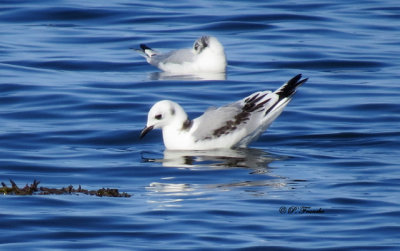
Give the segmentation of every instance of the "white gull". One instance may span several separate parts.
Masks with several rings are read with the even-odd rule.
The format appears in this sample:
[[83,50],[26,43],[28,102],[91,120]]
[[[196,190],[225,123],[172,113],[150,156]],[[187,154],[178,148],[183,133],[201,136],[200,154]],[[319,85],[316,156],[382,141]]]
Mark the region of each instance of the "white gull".
[[243,99],[219,108],[209,108],[203,115],[190,121],[186,113],[180,105],[170,100],[162,100],[153,105],[148,114],[147,124],[140,134],[140,138],[143,138],[147,133],[153,129],[161,128],[165,147],[170,150],[206,150],[224,148],[241,148],[245,147],[260,136],[276,118],[280,115],[284,108],[290,101],[296,91],[296,88],[307,81],[307,79],[301,79],[301,74],[298,74],[275,91],[262,91],[254,93]]
[[212,73],[216,73],[225,72],[227,63],[224,48],[217,38],[210,36],[202,36],[194,42],[193,48],[174,50],[167,53],[159,53],[144,44],[139,45],[142,48],[137,50],[145,57],[148,63],[166,72],[184,74],[209,72]]

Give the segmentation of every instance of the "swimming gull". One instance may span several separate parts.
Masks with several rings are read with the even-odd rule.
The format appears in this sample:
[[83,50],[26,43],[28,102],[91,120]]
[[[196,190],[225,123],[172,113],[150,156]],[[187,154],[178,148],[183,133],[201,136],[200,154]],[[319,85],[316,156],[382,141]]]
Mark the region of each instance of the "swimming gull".
[[137,50],[145,57],[148,63],[159,68],[163,71],[167,72],[183,74],[209,72],[214,73],[225,72],[227,63],[223,46],[218,40],[218,39],[212,36],[202,36],[194,42],[193,48],[181,49],[176,50],[165,53],[159,53],[144,44],[140,44],[140,49]]
[[296,88],[307,81],[307,79],[301,79],[302,75],[298,74],[275,91],[261,91],[254,93],[243,99],[219,108],[209,108],[203,115],[190,121],[186,113],[180,105],[170,100],[162,100],[153,105],[148,114],[147,124],[140,134],[140,138],[143,138],[147,133],[153,129],[161,128],[165,147],[170,150],[206,150],[222,148],[242,148],[258,138],[281,113],[286,105],[288,104],[296,91]]

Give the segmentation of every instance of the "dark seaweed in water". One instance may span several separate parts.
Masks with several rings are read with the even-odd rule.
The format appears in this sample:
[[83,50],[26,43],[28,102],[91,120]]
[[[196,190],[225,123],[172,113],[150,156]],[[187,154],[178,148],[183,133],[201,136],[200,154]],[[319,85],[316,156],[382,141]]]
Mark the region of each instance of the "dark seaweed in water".
[[32,195],[36,194],[40,195],[63,194],[78,194],[80,193],[88,195],[95,195],[101,197],[105,196],[106,197],[131,197],[131,195],[124,192],[123,193],[119,193],[118,189],[103,188],[98,190],[90,190],[82,189],[80,184],[76,190],[72,185],[58,189],[56,188],[52,188],[42,187],[38,188],[40,181],[34,180],[31,185],[26,184],[24,188],[19,188],[13,180],[10,180],[11,186],[12,187],[8,187],[4,182],[1,182],[2,187],[0,188],[0,192],[6,195]]

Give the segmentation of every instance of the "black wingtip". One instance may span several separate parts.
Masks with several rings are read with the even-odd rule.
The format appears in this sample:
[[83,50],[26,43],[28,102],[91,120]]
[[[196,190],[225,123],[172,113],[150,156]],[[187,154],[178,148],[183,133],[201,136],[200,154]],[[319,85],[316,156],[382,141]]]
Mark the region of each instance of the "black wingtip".
[[296,88],[305,83],[308,79],[309,78],[301,79],[302,75],[303,74],[299,74],[297,75],[291,79],[285,84],[275,92],[280,98],[281,99],[288,97],[289,97],[295,93],[296,89]]
[[140,48],[144,51],[148,49],[151,50],[151,48],[144,44],[140,44]]

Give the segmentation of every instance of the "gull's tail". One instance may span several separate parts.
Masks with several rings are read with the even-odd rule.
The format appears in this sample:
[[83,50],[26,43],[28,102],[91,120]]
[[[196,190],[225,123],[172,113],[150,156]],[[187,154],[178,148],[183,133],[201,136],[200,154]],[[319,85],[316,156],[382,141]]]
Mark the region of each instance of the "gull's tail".
[[[242,111],[248,113],[256,111],[263,111],[264,113],[260,120],[261,121],[252,121],[252,123],[256,125],[253,131],[248,135],[242,139],[240,141],[236,146],[245,147],[251,142],[259,137],[270,125],[281,113],[286,106],[290,101],[295,92],[297,87],[306,82],[309,79],[301,79],[302,75],[298,74],[272,93],[267,91],[256,93],[249,97],[244,100],[245,104]],[[242,117],[236,115],[237,119]]]
[[139,52],[144,56],[147,58],[151,58],[153,56],[157,54],[156,51],[155,51],[146,45],[144,44],[140,44],[140,49],[134,49]]
[[298,74],[287,82],[274,92],[274,94],[278,95],[278,100],[270,107],[266,110],[265,115],[266,118],[270,119],[270,117],[276,118],[282,111],[285,106],[290,102],[292,97],[295,93],[297,88],[298,87],[303,84],[308,80],[308,78],[302,79],[301,80],[302,75]]
[[301,80],[302,74],[298,74],[274,92],[276,94],[279,96],[279,100],[281,100],[285,98],[291,98],[294,94],[296,92],[296,88],[303,84],[304,83],[308,80],[308,78],[302,79]]

